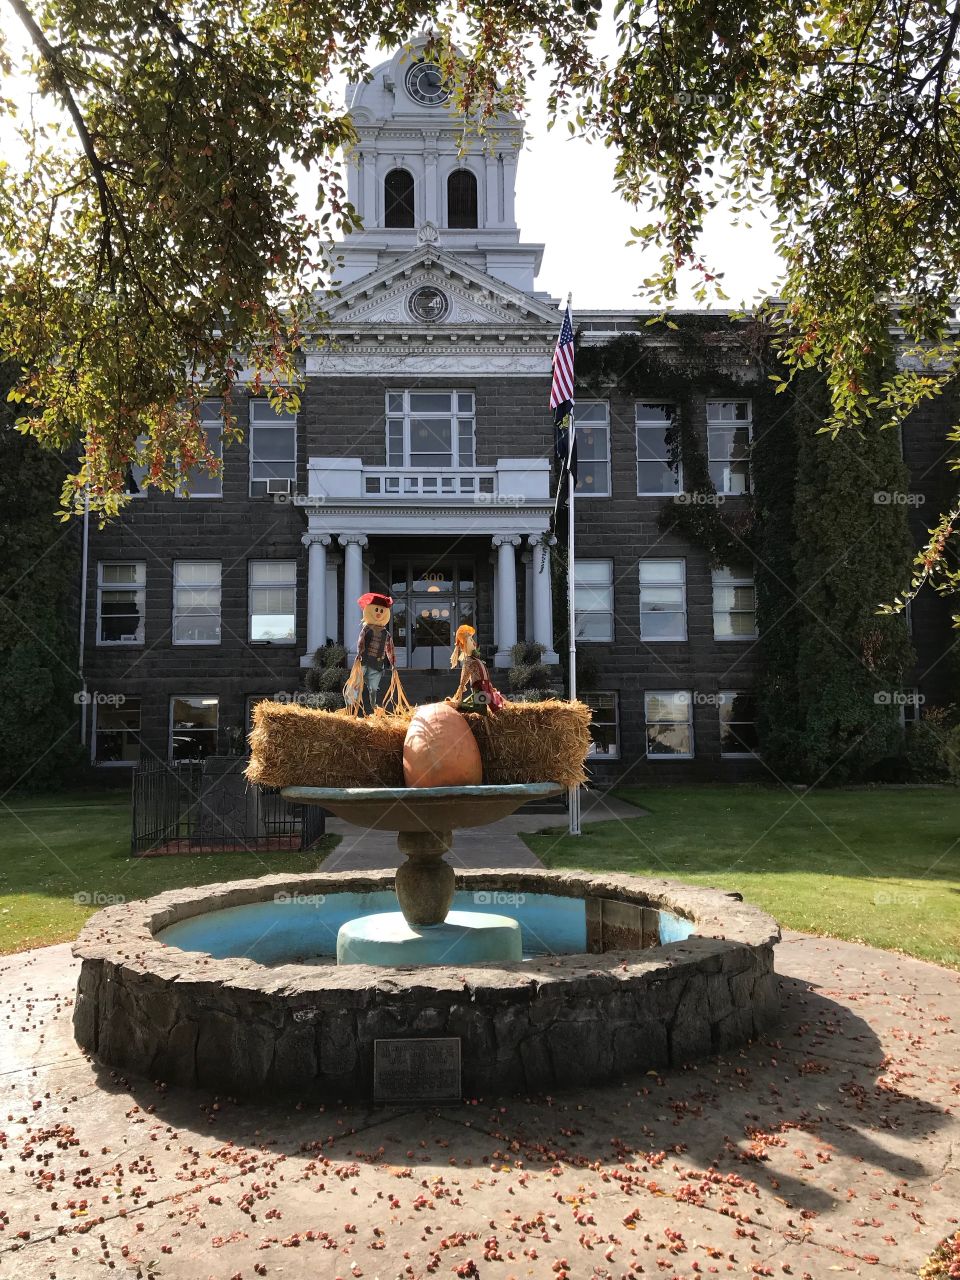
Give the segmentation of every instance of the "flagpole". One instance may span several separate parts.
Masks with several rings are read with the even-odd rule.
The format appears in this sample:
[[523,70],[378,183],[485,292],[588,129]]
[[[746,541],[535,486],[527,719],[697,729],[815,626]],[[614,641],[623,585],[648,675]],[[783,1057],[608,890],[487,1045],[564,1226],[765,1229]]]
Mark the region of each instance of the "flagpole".
[[[567,555],[568,568],[567,577],[568,601],[569,667],[569,697],[571,702],[577,701],[575,599],[575,485],[572,469],[572,459],[575,437],[574,409],[570,409],[567,438],[568,524]],[[580,814],[580,786],[568,788],[568,831],[571,836],[581,835]],[[572,301],[572,291],[567,296],[567,307],[569,311]]]

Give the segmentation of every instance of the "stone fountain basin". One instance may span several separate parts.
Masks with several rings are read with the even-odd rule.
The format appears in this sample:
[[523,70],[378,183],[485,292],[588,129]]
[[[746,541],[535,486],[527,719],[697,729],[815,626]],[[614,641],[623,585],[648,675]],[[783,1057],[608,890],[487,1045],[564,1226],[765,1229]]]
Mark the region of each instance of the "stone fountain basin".
[[[81,962],[73,1026],[78,1044],[105,1064],[157,1080],[247,1095],[282,1089],[307,1099],[371,1098],[375,1040],[398,1037],[458,1037],[461,1043],[465,1095],[553,1090],[673,1067],[735,1047],[761,1034],[777,1020],[780,1000],[772,953],[781,933],[772,917],[725,892],[662,879],[539,869],[458,871],[457,888],[495,901],[499,895],[542,895],[581,900],[593,918],[599,908],[599,933],[587,953],[538,956],[518,963],[388,969],[365,965],[266,964],[236,955],[222,959],[165,945],[160,936],[169,926],[213,912],[297,897],[386,892],[393,887],[393,872],[286,874],[171,891],[150,899],[111,905],[90,918],[72,949]],[[668,911],[694,926],[687,938],[639,948],[628,946],[622,912]]]
[[328,788],[297,786],[285,787],[280,794],[289,802],[320,805],[344,820],[360,827],[398,832],[436,832],[487,825],[510,815],[528,801],[551,798],[564,790],[554,782],[539,783],[428,788]]

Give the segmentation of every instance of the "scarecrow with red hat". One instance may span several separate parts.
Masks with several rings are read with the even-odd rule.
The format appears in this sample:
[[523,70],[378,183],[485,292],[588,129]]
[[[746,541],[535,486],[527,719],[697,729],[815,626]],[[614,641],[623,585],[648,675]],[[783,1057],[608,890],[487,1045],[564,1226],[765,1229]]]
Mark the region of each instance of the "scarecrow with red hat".
[[356,657],[343,693],[347,708],[353,715],[370,715],[380,705],[379,691],[385,669],[389,665],[391,673],[383,704],[388,711],[405,710],[410,706],[403,691],[396,668],[395,650],[389,627],[394,600],[388,594],[368,592],[358,598],[357,602],[362,611],[362,622],[356,646]]

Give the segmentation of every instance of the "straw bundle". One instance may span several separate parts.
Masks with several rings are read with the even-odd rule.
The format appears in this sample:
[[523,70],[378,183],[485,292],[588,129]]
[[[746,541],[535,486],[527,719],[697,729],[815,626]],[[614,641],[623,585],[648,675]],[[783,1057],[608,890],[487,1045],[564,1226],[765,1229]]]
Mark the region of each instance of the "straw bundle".
[[551,699],[536,703],[507,703],[497,711],[482,715],[470,713],[466,716],[479,746],[484,768],[484,783],[491,784],[553,782],[569,787],[585,782],[584,762],[590,743],[589,726],[591,718],[590,708],[581,703]]
[[250,759],[245,773],[248,781],[271,786],[368,787],[403,787],[402,745],[411,715],[388,715],[381,711],[366,717],[353,717],[344,709],[330,711],[262,700],[254,709]]

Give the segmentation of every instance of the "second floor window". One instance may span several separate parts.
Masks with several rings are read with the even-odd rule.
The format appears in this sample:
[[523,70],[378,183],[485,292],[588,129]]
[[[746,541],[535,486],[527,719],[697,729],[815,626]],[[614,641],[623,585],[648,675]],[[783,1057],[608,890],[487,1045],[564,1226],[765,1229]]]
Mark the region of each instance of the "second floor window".
[[448,226],[452,229],[463,229],[476,228],[478,224],[478,190],[476,177],[469,169],[454,169],[447,179],[447,204]]
[[387,465],[391,467],[407,467],[412,469],[471,468],[475,465],[475,403],[473,393],[458,391],[393,391],[387,393]]
[[269,482],[277,481],[286,486],[288,492],[295,490],[296,472],[296,414],[286,410],[276,413],[267,399],[251,399],[249,404],[250,424],[249,442],[250,496],[267,496],[270,492],[280,492],[280,486]]
[[174,566],[173,616],[172,634],[174,645],[218,645],[221,640],[221,564],[217,561],[175,561]]
[[752,439],[752,406],[749,400],[726,401],[710,400],[706,405],[709,470],[711,480],[718,494],[732,496],[743,495],[752,491],[749,462],[749,450]]
[[408,169],[396,168],[387,173],[384,184],[384,227],[389,228],[413,228],[415,224],[414,179]]
[[613,562],[609,560],[585,560],[577,559],[575,563],[575,614],[577,639],[585,641],[602,642],[612,642],[614,638],[614,601]]
[[296,560],[256,560],[249,563],[249,596],[250,640],[254,643],[293,644],[296,638]]
[[645,641],[683,641],[687,639],[686,615],[685,561],[681,559],[665,559],[648,557],[641,560],[639,565],[640,585],[641,638]]
[[681,492],[682,484],[675,405],[666,403],[636,403],[635,410],[638,478],[638,495],[671,495]]
[[586,496],[610,496],[609,406],[605,401],[576,403],[574,414],[576,429],[577,467],[576,493]]
[[132,645],[144,643],[144,631],[146,572],[146,562],[101,562],[98,567],[97,645]]
[[756,638],[756,597],[754,579],[750,570],[742,568],[723,568],[712,572],[713,599],[714,637],[719,640],[743,640]]

